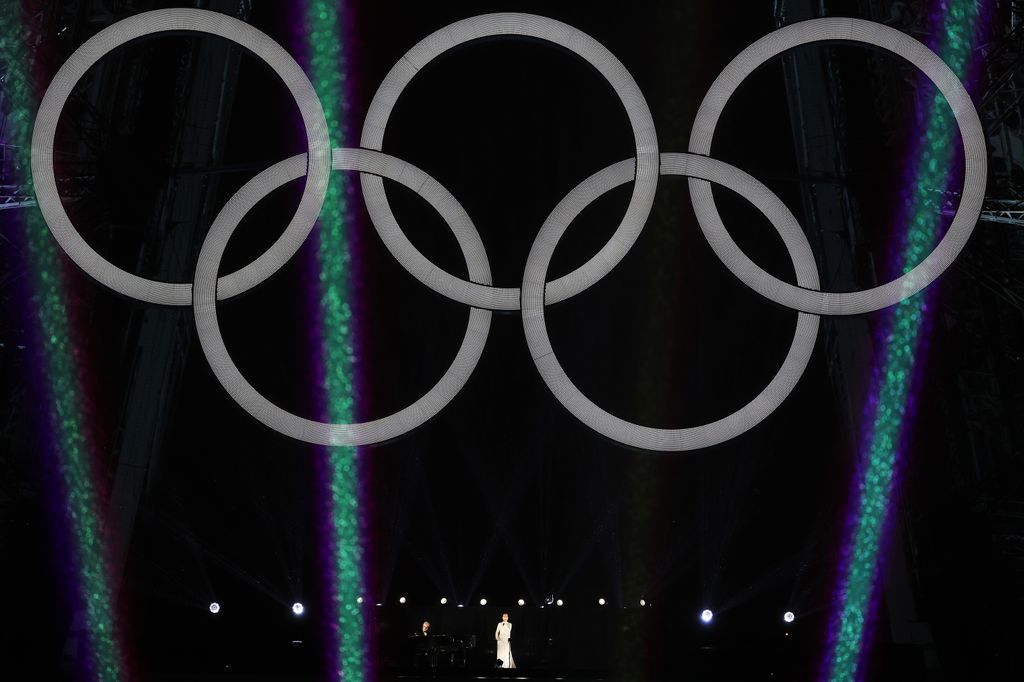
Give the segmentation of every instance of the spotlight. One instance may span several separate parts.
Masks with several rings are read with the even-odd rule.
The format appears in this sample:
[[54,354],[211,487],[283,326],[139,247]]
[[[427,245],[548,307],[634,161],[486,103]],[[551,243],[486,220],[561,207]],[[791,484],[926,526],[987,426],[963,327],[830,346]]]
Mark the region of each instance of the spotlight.
[[462,608],[465,606],[462,604],[458,604],[457,606],[458,608]]
[[556,605],[559,606],[563,606],[564,603],[562,599],[559,599],[556,601]]
[[487,599],[485,598],[481,598],[479,602],[480,605],[482,606],[486,606],[487,604]]
[[364,602],[364,598],[362,596],[358,596],[356,601],[357,601],[358,604],[362,604]]
[[787,611],[783,616],[783,620],[787,623],[792,623],[795,619],[795,615],[792,611]]
[[399,603],[401,604],[405,604],[406,602],[406,597],[402,596],[399,599]]
[[602,606],[605,605],[606,601],[603,597],[598,599],[598,604]]
[[521,598],[517,602],[519,606],[524,606],[525,604],[525,600]]
[[647,603],[646,600],[641,598],[639,601],[639,605],[642,607],[645,607]]
[[443,605],[447,604],[447,600],[448,601],[446,597],[442,597],[440,600],[440,604]]
[[297,602],[292,605],[291,609],[294,615],[301,616],[304,612],[304,607],[302,603]]
[[382,603],[376,603],[375,606],[380,607],[382,606]]
[[219,603],[215,602],[212,602],[209,606],[209,610],[211,614],[216,614],[220,611],[220,607]]
[[701,620],[705,623],[710,623],[713,618],[713,612],[708,609],[704,609],[700,615]]

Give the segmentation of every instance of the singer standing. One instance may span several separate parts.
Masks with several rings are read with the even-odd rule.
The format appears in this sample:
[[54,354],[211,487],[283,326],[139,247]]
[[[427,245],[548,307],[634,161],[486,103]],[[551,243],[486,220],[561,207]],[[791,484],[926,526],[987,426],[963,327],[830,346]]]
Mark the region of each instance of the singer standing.
[[509,621],[509,613],[502,613],[501,620],[497,625],[495,636],[497,643],[497,659],[502,662],[501,668],[514,668],[516,667],[512,657],[510,641],[512,625]]

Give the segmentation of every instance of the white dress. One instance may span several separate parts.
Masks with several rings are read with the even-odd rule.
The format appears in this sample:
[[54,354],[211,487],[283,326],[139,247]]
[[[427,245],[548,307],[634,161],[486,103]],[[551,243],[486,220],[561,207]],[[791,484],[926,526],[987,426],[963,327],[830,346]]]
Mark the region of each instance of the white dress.
[[510,622],[503,621],[498,623],[495,634],[497,642],[497,658],[502,661],[502,668],[514,668],[516,667],[511,654],[510,638],[512,626]]

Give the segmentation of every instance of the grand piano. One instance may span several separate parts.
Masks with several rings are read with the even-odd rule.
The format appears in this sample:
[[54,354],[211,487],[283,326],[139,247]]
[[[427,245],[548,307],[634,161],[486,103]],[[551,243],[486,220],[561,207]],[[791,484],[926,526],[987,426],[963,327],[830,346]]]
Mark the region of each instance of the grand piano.
[[476,635],[463,637],[446,634],[431,634],[426,636],[420,635],[415,635],[409,638],[411,649],[411,657],[414,667],[465,667],[470,650],[474,649],[476,645]]

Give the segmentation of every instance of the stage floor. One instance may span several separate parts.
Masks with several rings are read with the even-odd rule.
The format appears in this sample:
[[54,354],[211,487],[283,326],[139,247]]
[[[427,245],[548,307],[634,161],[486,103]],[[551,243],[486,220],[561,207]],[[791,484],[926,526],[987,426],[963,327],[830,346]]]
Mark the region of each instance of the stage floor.
[[[595,682],[622,680],[624,675],[601,671],[565,670],[534,670],[526,669],[504,670],[439,669],[433,670],[403,670],[387,669],[378,672],[373,679],[382,681],[423,682],[435,680],[507,680]],[[158,682],[232,682],[244,680],[248,682],[319,682],[323,677],[315,675],[296,675],[292,676],[239,674],[227,672],[223,674],[184,675],[159,676],[154,679]],[[785,678],[767,674],[763,676],[744,676],[695,674],[685,671],[666,676],[647,676],[641,675],[630,678],[656,682],[746,682],[750,680],[777,680]]]
[[[589,682],[621,680],[623,676],[600,672],[520,670],[503,671],[446,671],[433,674],[418,672],[403,674],[382,674],[379,679],[409,682],[418,682],[432,680],[519,680],[542,681],[557,680]],[[675,682],[681,680],[691,680],[695,682],[727,682],[752,679],[748,677],[739,678],[717,677],[713,678],[703,677],[693,677],[681,672],[678,676],[666,677],[644,677],[638,678],[655,682]]]

